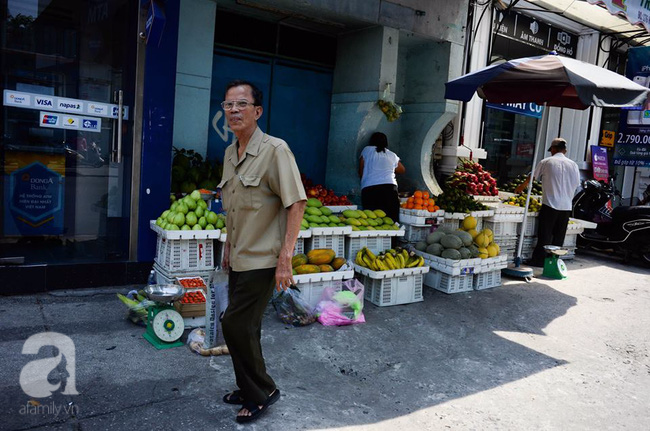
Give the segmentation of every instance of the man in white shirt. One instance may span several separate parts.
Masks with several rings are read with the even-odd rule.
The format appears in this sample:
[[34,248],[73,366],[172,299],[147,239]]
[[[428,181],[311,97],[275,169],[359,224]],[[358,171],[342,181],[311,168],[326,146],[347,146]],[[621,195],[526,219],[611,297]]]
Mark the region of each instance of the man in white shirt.
[[572,208],[572,200],[580,183],[579,169],[576,163],[565,156],[567,143],[563,138],[555,138],[548,150],[552,156],[544,159],[535,168],[534,178],[541,180],[543,192],[542,205],[539,215],[539,220],[537,236],[537,244],[531,259],[527,264],[534,266],[543,266],[545,254],[544,245],[551,245],[562,246],[564,241],[567,227]]

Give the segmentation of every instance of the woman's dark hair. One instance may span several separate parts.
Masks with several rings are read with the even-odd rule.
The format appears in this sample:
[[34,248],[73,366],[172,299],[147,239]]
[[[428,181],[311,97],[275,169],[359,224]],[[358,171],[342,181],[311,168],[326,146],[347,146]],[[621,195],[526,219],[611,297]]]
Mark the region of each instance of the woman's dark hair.
[[225,95],[231,88],[239,86],[248,86],[252,89],[253,103],[254,106],[262,106],[263,102],[263,94],[261,90],[251,82],[244,80],[234,80],[227,84],[224,94],[225,99]]
[[388,146],[388,143],[387,138],[385,134],[378,132],[374,132],[371,136],[369,143],[369,145],[374,146],[376,146],[376,150],[378,153],[381,152],[385,152],[385,150]]

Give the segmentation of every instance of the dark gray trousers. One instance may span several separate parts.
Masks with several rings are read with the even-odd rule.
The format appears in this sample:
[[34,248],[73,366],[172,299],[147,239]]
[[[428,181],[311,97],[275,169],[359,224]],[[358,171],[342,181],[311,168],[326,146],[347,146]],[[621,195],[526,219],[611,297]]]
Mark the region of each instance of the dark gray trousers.
[[223,334],[231,356],[236,378],[236,382],[244,398],[261,406],[276,387],[275,382],[267,373],[261,345],[261,323],[264,312],[273,292],[275,284],[275,268],[236,272],[231,269],[229,273],[229,304],[222,319],[222,326]]

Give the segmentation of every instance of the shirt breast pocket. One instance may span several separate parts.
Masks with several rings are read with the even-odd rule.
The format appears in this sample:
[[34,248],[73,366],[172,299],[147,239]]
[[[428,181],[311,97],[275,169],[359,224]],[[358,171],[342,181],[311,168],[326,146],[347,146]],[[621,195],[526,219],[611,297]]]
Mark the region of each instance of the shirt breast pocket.
[[240,175],[239,178],[243,187],[242,199],[240,201],[243,209],[254,210],[260,209],[262,200],[260,184],[261,184],[261,177],[254,175]]

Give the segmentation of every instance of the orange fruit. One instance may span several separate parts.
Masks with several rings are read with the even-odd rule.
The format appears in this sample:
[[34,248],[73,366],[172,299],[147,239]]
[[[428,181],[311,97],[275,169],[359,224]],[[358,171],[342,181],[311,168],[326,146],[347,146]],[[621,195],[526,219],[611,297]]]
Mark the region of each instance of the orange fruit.
[[413,198],[412,196],[408,198],[407,201],[409,203],[413,203],[414,201],[414,196]]
[[428,199],[428,205],[432,206],[436,204],[435,203],[434,199]]
[[413,209],[414,205],[412,202],[408,202],[406,206],[407,209]]
[[425,209],[421,206],[423,205],[416,205],[415,204],[414,209],[419,210]]
[[429,193],[427,191],[423,191],[425,192],[422,192],[422,196],[424,200],[429,199]]
[[422,192],[420,191],[415,191],[413,196],[417,199],[418,198],[422,199]]
[[427,208],[428,211],[430,212],[434,212],[435,210],[434,211],[434,207],[433,205],[429,205]]

